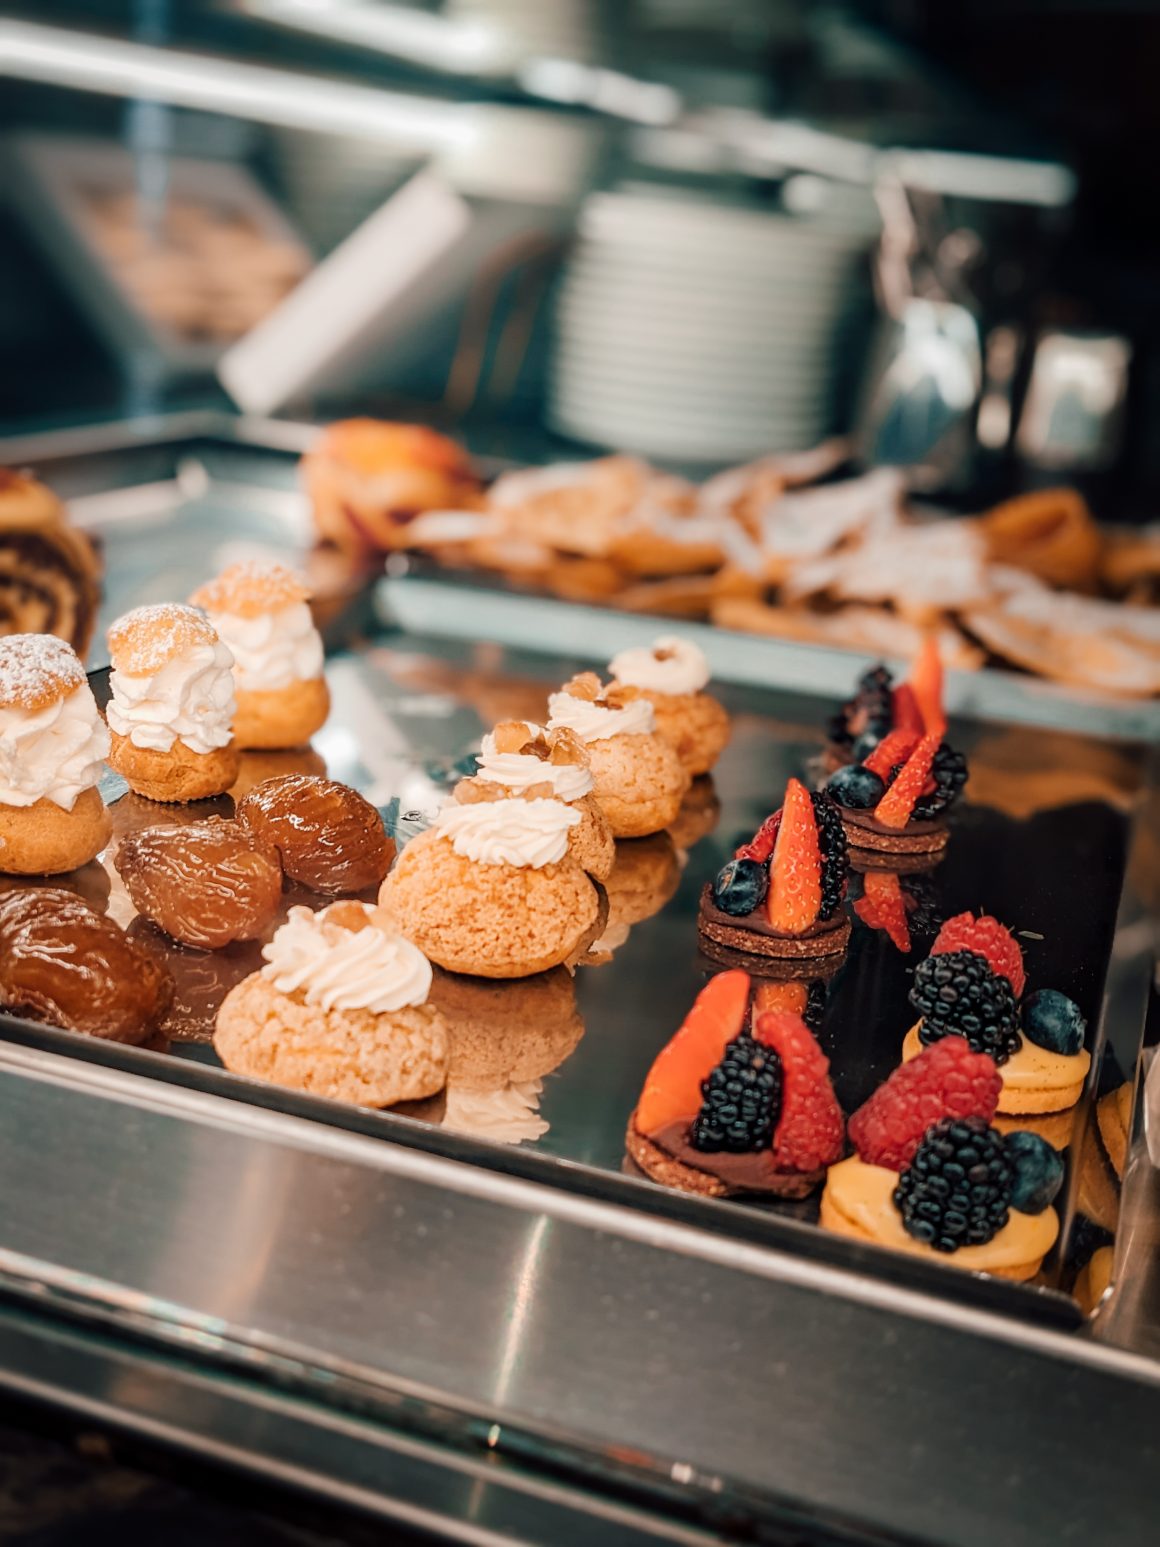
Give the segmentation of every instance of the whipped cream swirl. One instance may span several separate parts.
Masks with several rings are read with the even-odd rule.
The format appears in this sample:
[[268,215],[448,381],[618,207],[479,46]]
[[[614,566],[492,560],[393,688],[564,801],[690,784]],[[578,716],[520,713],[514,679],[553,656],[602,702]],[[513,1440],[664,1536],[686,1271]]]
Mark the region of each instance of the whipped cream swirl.
[[665,695],[689,695],[703,691],[709,680],[709,668],[703,652],[693,643],[675,636],[660,636],[651,647],[636,647],[623,650],[613,657],[609,669],[614,679],[621,683]]
[[593,742],[630,734],[651,734],[655,729],[655,715],[652,704],[645,698],[632,700],[620,709],[574,697],[566,692],[556,692],[549,699],[549,729],[569,728],[584,742]]
[[106,711],[110,728],[137,748],[168,752],[178,740],[195,754],[205,755],[228,744],[232,738],[232,724],[236,706],[233,675],[233,655],[220,641],[187,649],[152,674],[136,675],[114,670],[109,678],[113,696]]
[[434,831],[449,840],[458,854],[477,863],[539,869],[562,860],[567,852],[569,831],[581,822],[581,814],[559,800],[542,798],[527,800],[516,798],[465,805],[449,805],[440,812],[434,824]]
[[27,808],[43,798],[70,812],[81,794],[98,783],[110,745],[109,732],[100,717],[90,687],[85,683],[44,708],[32,711],[15,706],[0,708],[0,805]]
[[238,688],[253,692],[277,691],[299,681],[313,680],[322,673],[323,649],[308,603],[298,602],[255,617],[245,617],[227,612],[209,612],[209,620],[234,658],[235,681]]
[[[326,1010],[365,1010],[382,1015],[407,1007],[425,1004],[433,978],[429,960],[412,943],[371,923],[356,932],[328,919],[329,908],[318,913],[297,905],[261,952],[267,964],[260,971],[278,992],[288,995],[300,992],[307,1003]],[[374,911],[369,904],[361,904],[369,921]]]
[[[476,759],[481,778],[520,792],[544,784],[549,785],[555,798],[566,803],[575,803],[591,792],[594,783],[587,765],[571,764],[554,764],[527,753],[501,753],[496,748],[494,733],[483,737],[481,750]],[[539,733],[540,727],[528,726],[532,734]]]

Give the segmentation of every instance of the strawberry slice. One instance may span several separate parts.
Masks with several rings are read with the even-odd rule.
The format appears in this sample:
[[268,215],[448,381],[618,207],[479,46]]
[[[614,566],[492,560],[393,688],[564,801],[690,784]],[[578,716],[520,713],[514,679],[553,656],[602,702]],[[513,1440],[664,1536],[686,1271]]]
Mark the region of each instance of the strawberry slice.
[[766,899],[767,918],[772,927],[787,934],[800,934],[818,919],[822,903],[822,860],[813,805],[810,794],[799,780],[792,778],[788,781],[780,824],[770,864],[770,882]]
[[854,905],[859,917],[872,928],[883,930],[901,953],[908,954],[912,948],[904,896],[899,875],[888,871],[867,871],[863,878],[864,894]]
[[947,723],[943,705],[943,670],[937,640],[934,635],[928,633],[912,667],[909,682],[921,719],[921,727],[926,734],[946,735]]
[[885,737],[865,760],[863,766],[867,767],[885,781],[889,781],[891,769],[897,764],[904,762],[910,756],[921,737],[920,731],[900,729],[891,732]]
[[924,729],[923,717],[913,690],[909,684],[903,683],[893,690],[892,699],[892,718],[894,729],[911,731],[920,736]]
[[781,1110],[772,1145],[773,1160],[779,1170],[809,1173],[819,1171],[841,1158],[845,1140],[845,1121],[829,1079],[829,1062],[803,1020],[792,1014],[766,1012],[757,1017],[754,1038],[777,1051],[781,1062],[782,1076]]
[[994,916],[982,915],[977,918],[968,912],[948,919],[942,926],[931,948],[930,955],[968,950],[984,957],[996,974],[1007,977],[1017,999],[1022,997],[1025,986],[1025,971],[1021,948],[1010,932]]
[[757,984],[754,995],[753,1016],[755,1022],[760,1013],[779,1012],[803,1016],[808,1004],[809,984],[803,980],[795,979],[786,982],[762,981]]
[[925,1050],[912,1061],[901,1065],[849,1119],[849,1136],[861,1159],[870,1164],[900,1171],[909,1165],[926,1131],[942,1118],[977,1116],[989,1123],[994,1116],[1003,1079],[990,1056],[972,1051],[964,1037],[947,1036]]
[[768,861],[773,851],[782,816],[780,808],[764,820],[752,839],[738,848],[735,852],[734,858],[748,858],[763,864]]
[[874,811],[875,818],[884,826],[898,830],[904,829],[929,779],[936,754],[941,743],[941,735],[931,734],[925,736],[919,741]]
[[644,1134],[654,1134],[676,1121],[691,1122],[700,1109],[702,1099],[701,1084],[720,1061],[729,1042],[740,1033],[746,1023],[749,1009],[750,977],[744,970],[730,970],[714,976],[700,993],[680,1029],[658,1054],[645,1080],[636,1115],[637,1126]]

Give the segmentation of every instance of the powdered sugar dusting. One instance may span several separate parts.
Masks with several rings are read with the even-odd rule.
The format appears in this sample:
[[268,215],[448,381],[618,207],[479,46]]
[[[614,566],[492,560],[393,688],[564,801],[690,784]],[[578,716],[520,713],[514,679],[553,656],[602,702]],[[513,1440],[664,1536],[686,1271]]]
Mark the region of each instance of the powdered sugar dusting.
[[110,627],[108,637],[111,658],[114,668],[132,675],[148,675],[156,672],[185,651],[196,646],[217,644],[217,633],[204,615],[189,606],[166,603],[140,607],[124,615]]
[[36,710],[47,707],[86,682],[85,670],[71,646],[52,635],[16,634],[0,638],[0,707]]
[[258,616],[309,600],[310,592],[298,577],[282,564],[250,560],[234,564],[197,590],[190,599],[192,605],[212,613],[229,613],[244,617]]

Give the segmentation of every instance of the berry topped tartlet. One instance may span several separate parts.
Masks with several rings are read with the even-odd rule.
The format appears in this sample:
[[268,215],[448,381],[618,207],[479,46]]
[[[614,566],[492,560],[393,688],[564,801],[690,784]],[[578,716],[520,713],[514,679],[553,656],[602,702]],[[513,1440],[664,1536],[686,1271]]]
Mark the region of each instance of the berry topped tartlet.
[[922,1017],[905,1037],[902,1052],[904,1062],[918,1058],[923,1048],[948,1037],[965,1037],[974,1051],[989,1054],[1002,1077],[997,1108],[1003,1114],[1038,1114],[1065,1111],[1079,1100],[1092,1060],[1083,1046],[1086,1023],[1077,1005],[1063,994],[1047,988],[1024,997],[1025,973],[1020,947],[1010,932],[993,917],[964,913],[946,921],[936,938],[929,956],[916,969],[909,1000]]
[[854,696],[846,702],[829,723],[826,761],[830,770],[861,762],[890,732],[902,729],[927,733],[945,734],[946,720],[942,705],[943,675],[937,640],[929,634],[915,660],[908,681],[895,685],[891,671],[881,663],[862,673]]
[[740,956],[755,971],[763,971],[768,964],[841,957],[852,930],[843,908],[848,869],[846,843],[839,811],[825,792],[811,795],[797,779],[788,780],[784,805],[764,822],[750,842],[742,846],[701,894],[698,924],[702,948],[711,958],[731,963]]
[[862,761],[836,770],[824,787],[839,807],[856,868],[906,868],[909,863],[928,867],[945,850],[949,834],[945,815],[958,798],[968,777],[965,758],[943,741],[941,732],[924,733],[906,728],[890,731]]
[[654,1061],[626,1132],[627,1154],[654,1182],[714,1198],[749,1193],[801,1198],[812,1190],[844,1149],[844,1121],[829,1079],[828,1062],[803,1019],[792,1013],[764,1011],[751,1005],[751,981],[747,972],[732,970],[713,977],[699,995],[683,1025]]
[[1059,1220],[1051,1204],[1063,1182],[1063,1161],[1050,1145],[1031,1132],[1004,1135],[991,1125],[1000,1089],[1000,1076],[990,1056],[972,1050],[963,1037],[947,1037],[893,1074],[850,1119],[849,1134],[857,1154],[830,1168],[821,1202],[820,1223],[837,1233],[1020,1282],[1035,1276],[1058,1236]]
[[609,672],[616,683],[635,688],[653,705],[657,734],[672,747],[689,773],[695,777],[708,773],[719,758],[730,736],[730,718],[720,702],[704,691],[709,681],[709,669],[704,654],[695,644],[675,636],[660,636],[651,647],[632,648],[621,651],[610,661]]

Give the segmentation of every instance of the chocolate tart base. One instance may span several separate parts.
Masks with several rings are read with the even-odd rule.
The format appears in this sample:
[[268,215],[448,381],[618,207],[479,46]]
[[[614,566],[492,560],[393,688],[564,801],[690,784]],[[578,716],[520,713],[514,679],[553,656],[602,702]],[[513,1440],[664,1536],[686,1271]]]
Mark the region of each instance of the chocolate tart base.
[[846,850],[851,871],[861,874],[871,871],[894,873],[900,875],[921,874],[935,869],[945,855],[945,846],[938,851],[907,854],[899,854],[860,848],[850,844]]
[[928,856],[940,854],[946,849],[950,831],[944,827],[926,831],[889,833],[876,831],[844,820],[843,825],[850,851],[860,850],[876,852],[886,855],[917,855]]
[[638,1130],[634,1110],[626,1130],[626,1147],[629,1157],[648,1178],[661,1185],[706,1197],[757,1196],[776,1196],[789,1199],[800,1199],[809,1195],[825,1176],[824,1169],[811,1173],[790,1173],[774,1178],[770,1185],[757,1190],[735,1187],[712,1175],[690,1166],[672,1156]]
[[811,957],[803,962],[800,958],[780,958],[756,956],[751,949],[737,950],[713,940],[702,932],[699,937],[700,952],[708,962],[720,967],[746,970],[754,977],[779,981],[807,980],[811,982],[831,979],[845,962],[845,950],[840,949],[825,957]]
[[729,925],[708,917],[702,908],[698,918],[698,930],[703,950],[710,945],[724,948],[750,958],[763,958],[783,962],[812,962],[831,957],[840,957],[845,953],[851,934],[850,920],[843,915],[837,918],[832,928],[826,928],[815,934],[793,937],[784,937],[767,934],[738,925]]

